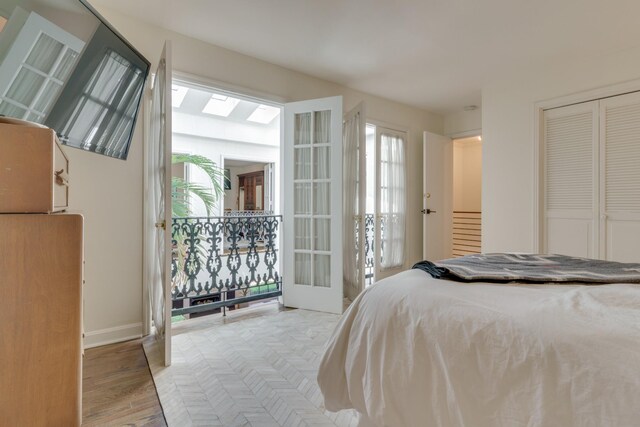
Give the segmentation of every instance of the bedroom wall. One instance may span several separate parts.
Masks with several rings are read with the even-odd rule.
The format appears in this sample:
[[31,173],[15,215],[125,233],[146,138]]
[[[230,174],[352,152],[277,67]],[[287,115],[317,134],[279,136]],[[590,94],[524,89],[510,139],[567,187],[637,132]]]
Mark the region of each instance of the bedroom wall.
[[[136,130],[129,160],[124,162],[69,149],[73,179],[72,202],[75,209],[84,211],[86,220],[85,319],[86,343],[91,346],[139,335],[142,331],[142,264],[143,160],[142,156],[143,138],[140,122]],[[174,69],[250,90],[273,95],[287,101],[343,95],[345,112],[361,101],[367,102],[367,117],[409,128],[408,163],[407,247],[407,265],[420,260],[422,249],[422,218],[420,212],[422,201],[422,130],[443,133],[443,121],[441,116],[377,97],[358,92],[337,84],[318,79],[180,35],[135,20],[99,6],[99,11],[156,66],[165,38],[173,41]]]
[[476,134],[480,133],[482,126],[482,111],[480,107],[477,110],[467,111],[462,110],[450,113],[444,116],[443,127],[444,135],[454,137],[461,135]]
[[534,251],[533,228],[534,103],[541,101],[620,83],[640,78],[640,47],[580,60],[566,60],[548,64],[538,64],[525,70],[495,77],[494,82],[486,85],[482,90],[483,172],[483,251]]

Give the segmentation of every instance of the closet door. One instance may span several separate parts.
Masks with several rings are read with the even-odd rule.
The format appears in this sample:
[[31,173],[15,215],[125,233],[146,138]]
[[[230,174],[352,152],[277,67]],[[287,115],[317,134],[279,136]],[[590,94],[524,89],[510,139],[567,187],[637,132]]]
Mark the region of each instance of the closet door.
[[603,191],[600,198],[601,209],[600,222],[600,235],[602,243],[600,257],[604,259],[625,262],[640,262],[640,92],[604,99],[600,101],[600,114],[601,166],[600,187]]
[[544,112],[543,179],[544,197],[543,252],[594,258],[599,256],[598,249],[598,221],[599,205],[598,188],[599,164],[598,137],[598,102],[594,101],[575,105],[548,110]]

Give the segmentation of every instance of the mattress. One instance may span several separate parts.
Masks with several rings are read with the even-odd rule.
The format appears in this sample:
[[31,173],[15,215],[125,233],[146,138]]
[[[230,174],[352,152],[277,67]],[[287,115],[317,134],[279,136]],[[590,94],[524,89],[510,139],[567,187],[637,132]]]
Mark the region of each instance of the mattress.
[[376,426],[463,426],[472,427],[563,426],[638,426],[640,422],[640,285],[627,283],[589,286],[574,284],[533,284],[467,283],[436,279],[419,270],[409,270],[381,281],[362,292],[344,314],[328,344],[319,368],[318,381],[327,409],[331,411],[353,408],[362,414],[364,424]]

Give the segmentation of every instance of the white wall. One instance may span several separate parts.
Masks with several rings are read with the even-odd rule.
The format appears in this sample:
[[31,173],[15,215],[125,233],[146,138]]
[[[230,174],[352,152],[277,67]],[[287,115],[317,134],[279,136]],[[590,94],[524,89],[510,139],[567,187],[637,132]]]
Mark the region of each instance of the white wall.
[[476,138],[467,138],[453,141],[453,211],[481,212],[482,154],[482,143]]
[[[143,195],[142,186],[143,166],[142,159],[143,139],[140,123],[135,132],[129,159],[125,162],[70,149],[72,180],[72,203],[75,209],[84,211],[86,220],[86,246],[85,327],[90,345],[142,333],[142,221]],[[345,112],[361,101],[367,102],[367,117],[409,128],[408,159],[408,217],[407,266],[421,259],[422,241],[422,220],[420,212],[422,201],[422,130],[443,133],[443,117],[422,110],[352,90],[340,85],[314,78],[155,27],[100,7],[99,11],[153,63],[157,63],[165,38],[173,41],[174,69],[291,101],[339,95],[344,96]]]
[[533,227],[534,103],[546,100],[640,78],[640,47],[594,57],[580,61],[560,61],[550,64],[537,64],[526,70],[506,76],[496,76],[495,82],[489,84],[483,89],[482,122],[483,144],[483,251],[534,251]]
[[462,135],[466,136],[470,133],[476,134],[480,134],[482,126],[482,112],[481,108],[475,109],[477,110],[467,111],[462,110],[460,111],[451,113],[444,116],[444,135],[454,137]]

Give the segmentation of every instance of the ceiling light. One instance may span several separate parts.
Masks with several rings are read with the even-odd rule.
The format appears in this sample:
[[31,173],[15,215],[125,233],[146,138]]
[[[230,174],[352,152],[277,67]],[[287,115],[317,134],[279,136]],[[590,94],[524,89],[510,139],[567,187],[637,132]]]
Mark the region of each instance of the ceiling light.
[[176,85],[172,85],[172,107],[178,108],[181,107],[188,90],[188,88],[181,86]]
[[224,117],[228,117],[238,104],[241,100],[222,95],[213,94],[202,111],[205,113]]
[[276,117],[280,114],[280,109],[276,107],[264,105],[259,105],[247,119],[249,121],[264,124],[268,124]]

